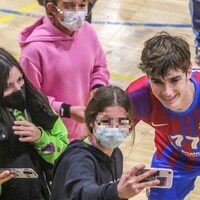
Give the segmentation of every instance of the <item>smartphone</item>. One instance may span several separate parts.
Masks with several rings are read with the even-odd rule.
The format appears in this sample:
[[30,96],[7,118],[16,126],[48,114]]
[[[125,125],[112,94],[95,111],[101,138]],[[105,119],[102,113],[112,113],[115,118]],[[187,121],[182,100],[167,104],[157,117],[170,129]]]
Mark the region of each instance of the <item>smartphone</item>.
[[0,168],[0,172],[7,171],[9,171],[14,175],[13,178],[38,178],[38,174],[31,168]]
[[154,174],[149,176],[141,181],[141,182],[145,182],[155,180],[159,180],[160,182],[159,184],[155,186],[151,186],[153,189],[153,187],[158,188],[171,188],[173,180],[173,171],[171,169],[159,168],[145,168],[141,170],[139,170],[136,174],[136,176],[140,175],[150,170],[155,169],[158,171]]

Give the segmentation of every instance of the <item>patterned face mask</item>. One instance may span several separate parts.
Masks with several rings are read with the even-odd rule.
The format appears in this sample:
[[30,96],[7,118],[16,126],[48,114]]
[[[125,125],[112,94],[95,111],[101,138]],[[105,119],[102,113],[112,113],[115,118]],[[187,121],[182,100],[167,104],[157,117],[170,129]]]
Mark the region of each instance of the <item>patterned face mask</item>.
[[63,13],[64,19],[64,21],[62,21],[59,19],[58,19],[61,25],[71,31],[75,31],[79,29],[83,24],[86,16],[86,12],[85,10],[75,11],[70,11],[66,10],[62,11],[59,9],[58,10],[62,15]]
[[97,125],[95,135],[97,139],[101,144],[103,146],[108,148],[113,149],[119,146],[123,141],[129,134],[129,128],[117,128],[105,127],[101,125]]

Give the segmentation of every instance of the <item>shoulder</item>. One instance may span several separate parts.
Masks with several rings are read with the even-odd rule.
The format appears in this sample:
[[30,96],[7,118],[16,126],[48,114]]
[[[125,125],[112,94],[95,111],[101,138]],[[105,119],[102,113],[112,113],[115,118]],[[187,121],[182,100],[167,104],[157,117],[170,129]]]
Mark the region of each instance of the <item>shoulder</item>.
[[114,149],[112,156],[116,161],[118,164],[123,162],[123,155],[120,149],[118,147]]
[[91,24],[86,21],[85,21],[81,29],[85,30],[86,32],[86,30],[89,31],[94,32],[96,35],[96,32],[92,24]]
[[199,68],[196,68],[192,69],[192,78],[194,78],[199,84],[200,82],[200,69]]
[[131,100],[134,107],[135,113],[138,117],[140,117],[148,115],[150,111],[150,104],[152,93],[150,87],[149,81],[147,76],[142,76],[142,77],[133,82],[127,87],[126,91],[128,94]]
[[96,31],[93,26],[86,21],[85,21],[83,25],[79,30],[79,34],[84,35],[84,39],[86,39],[86,38],[94,40],[98,40],[98,37]]
[[58,159],[55,164],[55,166],[58,166],[61,162],[68,163],[83,161],[85,161],[84,157],[92,157],[92,153],[89,153],[91,152],[87,150],[87,144],[81,140],[76,140],[72,142],[71,142],[65,150]]
[[139,78],[131,83],[129,85],[126,90],[127,93],[129,93],[144,89],[145,88],[149,85],[148,77],[146,76],[147,75],[143,76]]

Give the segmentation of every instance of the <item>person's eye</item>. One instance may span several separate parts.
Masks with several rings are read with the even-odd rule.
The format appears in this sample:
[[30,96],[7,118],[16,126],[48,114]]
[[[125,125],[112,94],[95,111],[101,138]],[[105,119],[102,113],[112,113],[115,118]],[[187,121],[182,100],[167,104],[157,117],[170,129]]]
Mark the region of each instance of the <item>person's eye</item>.
[[106,119],[99,121],[103,124],[109,124],[110,122],[110,120],[109,119]]
[[158,80],[152,80],[151,82],[155,84],[162,84],[162,82]]
[[86,5],[84,4],[80,4],[79,7],[79,9],[85,9]]
[[180,80],[178,79],[173,79],[172,78],[171,83],[176,83]]
[[17,81],[19,83],[23,82],[24,81],[23,77],[19,77]]
[[119,119],[119,124],[122,125],[129,125],[130,123],[130,121],[126,118],[121,118],[123,119]]

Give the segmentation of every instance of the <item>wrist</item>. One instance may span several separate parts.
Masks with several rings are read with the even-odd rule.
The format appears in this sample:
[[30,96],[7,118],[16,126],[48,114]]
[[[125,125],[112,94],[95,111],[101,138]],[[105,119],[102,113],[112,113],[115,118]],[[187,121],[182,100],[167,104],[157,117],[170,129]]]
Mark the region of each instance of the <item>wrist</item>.
[[124,198],[118,193],[118,196],[120,200],[126,200],[128,199]]
[[69,104],[63,103],[60,108],[60,116],[63,117],[71,118],[70,107],[72,106]]
[[35,142],[40,140],[42,137],[43,131],[41,127],[37,127],[38,129],[38,135],[36,139],[35,138]]
[[119,186],[119,182],[118,180],[117,187],[117,191],[118,197],[120,200],[124,200],[126,199],[122,197],[123,195],[121,193]]

